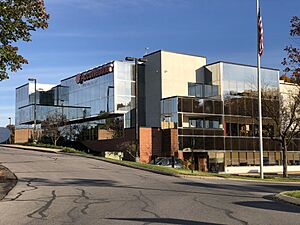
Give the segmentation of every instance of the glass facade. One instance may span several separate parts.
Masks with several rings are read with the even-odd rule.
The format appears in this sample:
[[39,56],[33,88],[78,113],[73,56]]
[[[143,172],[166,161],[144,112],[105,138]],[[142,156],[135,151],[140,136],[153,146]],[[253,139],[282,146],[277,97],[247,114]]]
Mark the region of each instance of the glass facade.
[[91,115],[98,115],[105,112],[114,113],[123,113],[129,111],[135,107],[134,102],[134,98],[135,83],[133,73],[133,63],[125,62],[113,61],[113,70],[111,73],[105,74],[78,84],[75,77],[67,78],[69,79],[62,80],[61,84],[69,88],[69,105],[74,106],[80,106],[91,107]]
[[[193,149],[197,152],[206,152],[209,159],[209,164],[213,165],[216,161],[223,166],[259,165],[258,110],[257,79],[257,68],[250,66],[222,62],[206,66],[201,76],[197,75],[197,83],[189,83],[189,97],[179,97],[177,96],[161,100],[161,120],[173,123],[178,130],[179,149],[185,151],[185,149]],[[272,130],[273,123],[266,110],[264,103],[272,102],[274,108],[279,108],[279,73],[277,70],[261,68],[262,80],[262,92],[263,104],[262,108],[263,114],[264,163],[267,165],[279,165],[282,158],[280,153],[281,149],[279,143],[270,139],[266,133],[266,129]],[[299,164],[299,154],[290,152],[291,164]],[[290,151],[296,151],[297,144],[292,144],[289,148]],[[170,128],[164,124],[163,128]]]
[[84,122],[84,119],[111,114],[121,115],[121,120],[124,121],[123,114],[127,115],[126,119],[128,127],[132,125],[132,113],[127,113],[135,109],[135,86],[134,63],[130,62],[115,61],[110,63],[103,65],[63,80],[60,85],[56,86],[53,85],[46,88],[40,88],[40,85],[37,85],[36,93],[34,91],[33,83],[27,84],[16,89],[16,124],[19,128],[24,124],[33,124],[34,116],[34,100],[36,95],[37,113],[37,122],[45,120],[47,116],[52,113],[62,113],[68,121],[77,120],[87,125],[86,129],[93,129],[99,125],[105,123],[105,121],[96,119],[92,122]]

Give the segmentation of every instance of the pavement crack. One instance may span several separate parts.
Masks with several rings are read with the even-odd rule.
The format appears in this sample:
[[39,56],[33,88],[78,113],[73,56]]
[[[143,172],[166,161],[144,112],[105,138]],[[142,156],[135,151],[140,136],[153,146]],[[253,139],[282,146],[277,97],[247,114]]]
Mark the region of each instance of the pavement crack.
[[[139,194],[140,195],[136,196],[138,200],[144,204],[144,205],[141,209],[142,212],[148,213],[152,215],[156,218],[160,218],[160,216],[154,212],[151,211],[147,209],[149,206],[150,208],[150,206],[155,204],[152,200],[147,197],[140,191],[139,190]],[[145,223],[144,224],[144,225],[149,224],[152,222],[147,222]]]
[[201,204],[210,208],[211,208],[222,211],[224,212],[226,216],[244,225],[248,225],[248,222],[240,219],[234,216],[233,215],[234,212],[228,209],[221,208],[214,206],[208,204],[201,201],[196,197],[193,199],[196,203],[197,202]]
[[[46,204],[38,209],[27,215],[29,218],[42,219],[46,218],[48,216],[45,213],[50,207],[53,203],[54,201],[57,197],[56,192],[55,194],[55,190],[52,191],[52,195],[51,199],[46,202]],[[34,216],[37,212],[40,216],[41,217],[36,217]]]
[[18,192],[16,196],[12,198],[9,198],[5,201],[14,201],[21,197],[25,192],[33,191],[37,189],[38,189],[38,187],[33,185],[32,184],[32,183],[34,179],[31,179],[27,181],[26,186],[30,188],[31,189],[26,189],[19,192]]
[[67,216],[70,218],[72,223],[76,221],[76,217],[74,216],[72,216],[73,211],[77,209],[77,207],[74,207],[67,212]]

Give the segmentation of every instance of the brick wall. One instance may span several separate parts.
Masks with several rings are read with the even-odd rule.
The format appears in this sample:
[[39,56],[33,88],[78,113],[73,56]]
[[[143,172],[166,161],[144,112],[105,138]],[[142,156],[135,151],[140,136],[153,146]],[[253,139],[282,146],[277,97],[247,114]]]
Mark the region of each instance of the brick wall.
[[[149,128],[141,127],[140,130],[140,161],[144,163],[149,163],[152,159],[152,155],[161,156],[166,156],[177,155],[178,149],[178,133],[177,129],[162,130],[159,128]],[[102,152],[104,156],[104,151],[123,151],[125,154],[125,158],[128,159],[128,153],[126,157],[126,149],[130,148],[135,146],[135,128],[125,129],[123,137],[106,140],[85,141],[82,143],[90,149],[97,152]]]
[[152,156],[154,155],[158,155],[158,157],[161,153],[161,138],[162,140],[161,131],[159,128],[140,128],[140,162],[147,163],[148,163],[152,160]]
[[24,143],[28,142],[29,138],[31,138],[31,137],[33,133],[33,129],[23,128],[25,129],[16,129],[15,132],[15,143]]

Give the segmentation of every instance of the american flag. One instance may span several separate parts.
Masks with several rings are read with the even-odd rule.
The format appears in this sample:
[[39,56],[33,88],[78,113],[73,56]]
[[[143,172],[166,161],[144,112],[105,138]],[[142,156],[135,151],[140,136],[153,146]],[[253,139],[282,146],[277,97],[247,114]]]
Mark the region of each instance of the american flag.
[[264,50],[263,39],[263,33],[262,18],[260,14],[260,10],[259,8],[258,17],[258,52],[261,57],[262,55]]

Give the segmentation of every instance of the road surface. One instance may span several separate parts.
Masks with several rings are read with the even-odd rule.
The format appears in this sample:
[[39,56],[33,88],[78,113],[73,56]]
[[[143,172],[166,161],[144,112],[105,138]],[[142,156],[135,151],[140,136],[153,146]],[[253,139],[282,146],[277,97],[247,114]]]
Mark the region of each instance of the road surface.
[[286,190],[300,189],[299,185],[285,184],[273,184],[254,182],[213,179],[187,179],[155,174],[148,172],[120,166],[97,160],[75,156],[37,152],[0,147],[0,159],[1,163],[15,173],[19,180],[16,186],[0,203],[0,225],[34,224],[38,225],[63,224],[67,225],[80,224],[84,225],[109,224],[202,224],[210,225],[221,224],[231,225],[236,224],[280,225],[289,224],[293,225],[300,224],[300,208],[289,204],[272,201],[268,196]]

